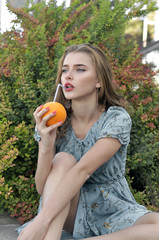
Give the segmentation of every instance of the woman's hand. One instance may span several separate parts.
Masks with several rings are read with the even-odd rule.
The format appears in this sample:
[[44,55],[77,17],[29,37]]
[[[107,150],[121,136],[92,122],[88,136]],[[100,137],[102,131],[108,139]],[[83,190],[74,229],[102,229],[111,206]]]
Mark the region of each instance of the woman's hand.
[[41,219],[39,215],[38,215],[33,222],[32,222],[27,226],[23,229],[21,233],[17,239],[18,240],[43,240],[45,236],[47,233],[49,226],[49,224],[45,222],[47,221]]
[[48,127],[46,126],[46,122],[52,117],[56,115],[56,112],[51,113],[46,116],[43,119],[42,117],[47,111],[48,113],[49,108],[46,108],[42,109],[43,105],[41,105],[35,110],[34,114],[34,118],[36,122],[36,126],[39,133],[41,137],[41,141],[44,148],[48,149],[52,149],[54,145],[56,138],[57,127],[61,126],[63,122],[61,121],[56,124],[53,125]]

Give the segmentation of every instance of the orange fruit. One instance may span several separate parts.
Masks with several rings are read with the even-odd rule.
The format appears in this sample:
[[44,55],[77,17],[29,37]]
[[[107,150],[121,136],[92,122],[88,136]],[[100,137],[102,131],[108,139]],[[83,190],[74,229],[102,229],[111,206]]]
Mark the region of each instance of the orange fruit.
[[49,102],[45,104],[42,108],[43,109],[49,107],[49,108],[48,112],[43,115],[42,118],[55,111],[56,111],[56,115],[49,119],[46,124],[48,126],[50,126],[57,123],[62,120],[63,122],[64,123],[66,119],[67,114],[65,109],[63,105],[57,102]]

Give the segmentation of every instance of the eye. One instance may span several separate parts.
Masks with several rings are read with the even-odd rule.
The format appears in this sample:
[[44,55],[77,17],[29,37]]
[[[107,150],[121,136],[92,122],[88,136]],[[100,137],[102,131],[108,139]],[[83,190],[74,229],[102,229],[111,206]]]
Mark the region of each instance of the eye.
[[82,72],[87,71],[85,69],[79,68],[78,67],[77,71]]
[[62,69],[62,73],[65,73],[67,70],[68,69]]

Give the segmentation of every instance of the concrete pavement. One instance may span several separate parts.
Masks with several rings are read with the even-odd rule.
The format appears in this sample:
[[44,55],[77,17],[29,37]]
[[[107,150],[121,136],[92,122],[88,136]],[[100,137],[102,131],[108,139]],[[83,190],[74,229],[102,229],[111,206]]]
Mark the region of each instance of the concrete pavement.
[[[17,240],[18,235],[16,231],[15,230],[19,225],[20,227],[20,223],[14,218],[12,218],[8,215],[10,214],[5,213],[4,214],[0,214],[0,240]],[[61,240],[63,239],[68,240],[66,239],[70,240],[73,240],[73,238],[71,234],[67,232],[63,231],[62,233]]]
[[0,214],[0,240],[17,240],[18,235],[16,231],[15,230],[19,225],[20,227],[20,224],[16,219],[12,218],[6,213],[2,214]]

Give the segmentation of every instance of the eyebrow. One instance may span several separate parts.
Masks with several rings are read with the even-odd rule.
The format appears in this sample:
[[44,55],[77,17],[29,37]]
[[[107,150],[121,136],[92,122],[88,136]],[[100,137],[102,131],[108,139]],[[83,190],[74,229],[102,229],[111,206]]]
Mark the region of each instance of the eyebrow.
[[[74,66],[78,67],[83,66],[84,67],[88,67],[86,65],[82,64],[74,64]],[[64,67],[68,67],[70,66],[66,64],[64,65],[62,66]]]

